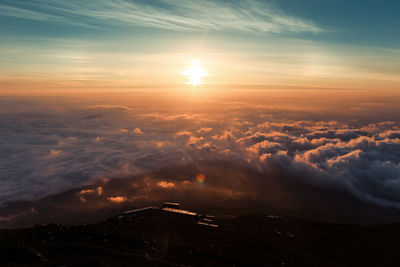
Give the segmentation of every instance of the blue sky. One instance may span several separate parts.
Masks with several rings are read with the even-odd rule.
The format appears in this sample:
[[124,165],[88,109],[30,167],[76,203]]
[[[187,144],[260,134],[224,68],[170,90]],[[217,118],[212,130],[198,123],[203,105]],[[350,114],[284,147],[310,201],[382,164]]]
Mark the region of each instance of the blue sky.
[[[359,41],[390,46],[396,46],[399,40],[398,29],[400,25],[400,21],[397,16],[400,6],[400,2],[391,0],[375,1],[370,0],[360,1],[327,1],[307,0],[291,1],[287,0],[273,1],[147,1],[18,1],[6,1],[0,3],[1,18],[2,26],[1,31],[2,35],[28,35],[33,34],[37,36],[55,37],[61,34],[65,36],[80,36],[90,33],[95,34],[108,33],[111,29],[120,32],[132,32],[140,33],[147,28],[154,28],[179,31],[233,31],[238,30],[259,32],[290,33],[305,38],[311,38],[306,33],[318,33],[330,31],[322,37],[329,36],[329,40],[346,43],[345,37]],[[219,9],[226,12],[218,14]]]
[[193,60],[203,60],[210,75],[207,83],[220,84],[286,84],[327,87],[379,87],[396,88],[399,84],[400,54],[398,29],[400,24],[397,14],[400,9],[399,2],[386,0],[380,1],[324,1],[310,0],[295,1],[283,0],[279,1],[255,0],[233,1],[133,0],[63,1],[59,0],[47,1],[42,0],[22,1],[3,0],[0,4],[0,23],[1,53],[0,74],[8,83],[22,80],[59,81],[75,80],[86,81],[112,81],[129,85],[153,84],[155,76],[160,84],[178,84],[184,81],[179,76],[182,69]]
[[279,5],[289,14],[307,18],[313,21],[322,27],[331,28],[333,32],[320,38],[333,42],[349,44],[385,46],[389,47],[398,48],[400,38],[398,31],[400,24],[400,20],[397,15],[400,10],[400,2],[392,0],[372,1],[374,0],[356,1],[347,1],[343,0],[331,1],[324,0],[320,1],[316,0],[310,1],[301,1],[279,0]]

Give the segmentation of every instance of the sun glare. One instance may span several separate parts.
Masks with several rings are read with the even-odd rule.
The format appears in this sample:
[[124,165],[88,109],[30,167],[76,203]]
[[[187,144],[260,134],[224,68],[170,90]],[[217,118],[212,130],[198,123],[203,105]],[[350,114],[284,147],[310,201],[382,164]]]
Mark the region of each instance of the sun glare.
[[188,84],[195,85],[199,85],[203,83],[202,78],[207,75],[207,74],[199,62],[195,61],[193,61],[189,67],[185,70],[183,71],[183,75],[187,76],[189,79]]

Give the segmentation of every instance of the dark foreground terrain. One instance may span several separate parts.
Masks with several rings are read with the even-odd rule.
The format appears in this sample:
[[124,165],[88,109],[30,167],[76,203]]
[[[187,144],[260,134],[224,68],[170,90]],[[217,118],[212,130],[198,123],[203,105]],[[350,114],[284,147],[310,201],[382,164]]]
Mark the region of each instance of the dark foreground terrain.
[[396,266],[398,262],[398,241],[400,237],[400,225],[363,226],[323,223],[294,218],[264,215],[253,215],[218,218],[219,228],[196,224],[191,216],[154,209],[128,218],[110,220],[95,224],[70,225],[70,226],[51,224],[22,229],[0,230],[0,261],[2,266],[174,266],[329,266]]

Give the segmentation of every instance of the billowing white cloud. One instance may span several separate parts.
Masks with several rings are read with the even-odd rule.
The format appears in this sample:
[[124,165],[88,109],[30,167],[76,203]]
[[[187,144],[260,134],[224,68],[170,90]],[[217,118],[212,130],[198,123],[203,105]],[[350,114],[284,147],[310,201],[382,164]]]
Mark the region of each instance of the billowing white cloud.
[[164,181],[160,181],[157,185],[162,188],[171,188],[175,187],[175,184],[171,182]]
[[208,133],[212,131],[212,128],[208,127],[203,127],[205,128],[202,128],[196,131],[199,133]]
[[125,196],[115,196],[113,197],[107,197],[107,200],[113,203],[119,204],[124,202],[128,200],[127,199]]
[[176,136],[191,136],[192,134],[192,132],[188,131],[180,131],[176,133]]
[[143,134],[143,131],[139,128],[135,128],[133,131],[133,133],[138,134]]

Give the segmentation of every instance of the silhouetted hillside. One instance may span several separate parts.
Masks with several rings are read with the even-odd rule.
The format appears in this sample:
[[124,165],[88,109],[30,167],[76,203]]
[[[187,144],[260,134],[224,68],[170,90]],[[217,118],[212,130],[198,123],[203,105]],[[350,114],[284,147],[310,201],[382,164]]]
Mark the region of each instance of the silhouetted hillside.
[[3,266],[177,266],[390,266],[397,261],[398,249],[396,242],[400,237],[400,225],[366,226],[320,223],[307,220],[274,216],[245,216],[218,218],[219,227],[215,228],[197,224],[188,216],[166,212],[155,209],[129,218],[119,220],[115,219],[96,224],[82,225],[62,225],[52,224],[23,229],[0,231],[0,261]]

